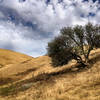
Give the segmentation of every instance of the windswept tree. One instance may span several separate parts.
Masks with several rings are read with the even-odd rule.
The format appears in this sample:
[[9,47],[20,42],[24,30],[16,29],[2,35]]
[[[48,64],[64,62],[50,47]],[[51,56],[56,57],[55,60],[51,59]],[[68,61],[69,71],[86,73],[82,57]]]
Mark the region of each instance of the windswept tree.
[[[48,54],[52,59],[52,61],[53,65],[57,66],[67,64],[69,60],[74,59],[78,61],[76,62],[83,64],[83,63],[87,63],[89,59],[90,52],[95,48],[99,48],[100,46],[100,26],[96,25],[92,25],[91,23],[86,24],[88,25],[83,26],[79,25],[72,27],[66,27],[62,28],[60,32],[61,34],[61,35],[57,37],[56,36],[54,40],[48,43]],[[83,55],[84,57],[81,56]]]

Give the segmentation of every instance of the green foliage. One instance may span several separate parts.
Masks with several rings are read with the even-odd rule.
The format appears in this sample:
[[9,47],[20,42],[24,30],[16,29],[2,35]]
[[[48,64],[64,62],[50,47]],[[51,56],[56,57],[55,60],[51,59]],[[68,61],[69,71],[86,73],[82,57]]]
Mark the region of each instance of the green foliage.
[[100,35],[96,35],[98,36],[95,36],[94,40],[94,44],[95,48],[100,48]]
[[67,44],[68,41],[67,41],[65,37],[61,36],[57,37],[52,41],[53,42],[48,43],[48,54],[52,59],[52,63],[55,67],[56,66],[67,64],[70,59],[72,59],[71,53],[70,53],[72,49],[73,48],[70,48]]
[[[87,62],[89,59],[89,55],[92,49],[96,47],[97,48],[99,48],[100,46],[100,26],[96,25],[92,25],[91,23],[86,24],[88,25],[83,26],[79,25],[72,27],[66,27],[62,28],[60,32],[61,34],[60,36],[55,38],[54,40],[49,43],[48,44],[48,54],[52,59],[53,65],[57,66],[66,64],[69,60],[73,59],[77,60],[78,64],[79,63]],[[85,56],[84,57],[84,59],[81,58],[81,55]],[[85,58],[85,62],[84,60]]]

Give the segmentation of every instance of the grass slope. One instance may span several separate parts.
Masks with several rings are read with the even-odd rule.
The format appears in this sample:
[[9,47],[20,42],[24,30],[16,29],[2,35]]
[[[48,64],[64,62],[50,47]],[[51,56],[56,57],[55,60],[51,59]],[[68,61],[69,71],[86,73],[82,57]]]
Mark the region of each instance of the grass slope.
[[8,50],[2,49],[0,49],[0,67],[2,67],[9,64],[13,64],[22,62],[30,58],[32,58],[28,56],[20,53]]
[[[91,52],[90,61],[90,65],[83,69],[78,69],[77,66],[78,66],[75,61],[72,61],[68,64],[62,67],[54,68],[51,65],[51,59],[47,56],[43,56],[36,58],[25,57],[28,58],[23,61],[15,63],[10,65],[6,65],[6,67],[1,68],[0,71],[1,76],[0,81],[0,100],[100,100],[100,49],[99,49]],[[6,59],[2,61],[6,62]],[[13,60],[16,58],[17,54]],[[18,56],[19,58],[21,57],[19,56]]]

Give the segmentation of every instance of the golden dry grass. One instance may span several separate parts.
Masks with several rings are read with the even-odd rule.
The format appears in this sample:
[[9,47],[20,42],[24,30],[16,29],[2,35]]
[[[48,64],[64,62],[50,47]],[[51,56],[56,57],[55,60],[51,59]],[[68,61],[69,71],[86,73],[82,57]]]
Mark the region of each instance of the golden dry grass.
[[22,62],[27,60],[28,59],[33,58],[28,56],[27,55],[16,52],[10,50],[0,49],[0,67],[2,67],[9,64],[13,64]]
[[[14,56],[13,56],[10,62],[11,62],[11,64],[4,65],[4,67],[0,69],[1,78],[0,82],[0,100],[100,100],[100,49],[98,49],[91,52],[90,61],[90,65],[83,69],[79,69],[75,66],[78,66],[75,61],[71,61],[66,65],[62,67],[54,68],[51,65],[51,59],[47,56],[43,56],[36,58],[25,56],[25,58],[23,61],[19,60],[16,64],[16,57],[20,57],[18,58],[20,59],[24,57],[22,55],[18,53],[19,54],[12,52],[14,53],[12,54],[17,56]],[[6,60],[8,59],[3,59],[3,62],[5,63],[7,62]],[[4,50],[9,54],[9,52],[11,52],[13,51],[8,51]],[[12,60],[15,60],[14,63],[12,64]],[[4,52],[3,51],[0,50],[0,53]],[[0,59],[2,59],[1,57],[0,55]],[[2,63],[1,60],[0,63]],[[5,56],[6,58],[6,53]]]

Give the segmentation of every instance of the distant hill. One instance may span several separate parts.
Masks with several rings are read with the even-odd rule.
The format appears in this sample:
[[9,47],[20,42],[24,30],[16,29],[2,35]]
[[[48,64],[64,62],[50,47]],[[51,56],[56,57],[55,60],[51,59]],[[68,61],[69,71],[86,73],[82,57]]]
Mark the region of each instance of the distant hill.
[[51,64],[51,58],[47,56],[43,56],[36,58],[35,58],[22,54],[8,50],[0,49],[0,66],[1,64],[0,73],[0,100],[100,100],[100,49],[94,50],[91,52],[90,61],[90,65],[83,69],[78,69],[77,66],[80,66],[73,60],[68,63],[68,64],[61,67],[54,68]]
[[10,50],[0,49],[0,67],[2,67],[6,65],[11,64],[19,63],[31,58],[32,57],[27,56],[27,55],[16,52]]

